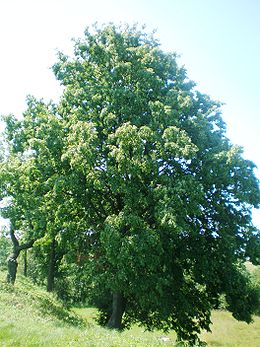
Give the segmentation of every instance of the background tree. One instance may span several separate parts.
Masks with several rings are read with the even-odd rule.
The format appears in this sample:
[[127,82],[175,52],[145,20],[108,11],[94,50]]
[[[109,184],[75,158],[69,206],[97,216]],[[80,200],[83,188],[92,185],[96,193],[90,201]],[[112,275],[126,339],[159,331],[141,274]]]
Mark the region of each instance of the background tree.
[[[56,106],[52,104],[46,105],[40,100],[39,101],[32,97],[28,97],[27,101],[28,107],[24,114],[24,118],[20,121],[11,116],[4,117],[6,124],[5,135],[6,156],[1,165],[1,190],[2,198],[9,200],[2,209],[2,215],[10,219],[15,227],[25,239],[37,240],[33,251],[29,255],[29,261],[34,263],[28,265],[28,273],[37,282],[46,282],[48,291],[52,291],[54,287],[55,277],[59,276],[59,265],[65,253],[78,253],[72,249],[79,243],[78,238],[83,242],[83,237],[77,235],[79,221],[74,218],[73,224],[70,219],[73,212],[69,213],[68,205],[75,211],[75,207],[73,203],[73,197],[66,186],[67,182],[66,173],[68,169],[61,159],[63,144],[63,134],[66,130],[56,112]],[[60,278],[59,287],[63,297],[69,297],[70,293],[64,294],[64,280]],[[64,195],[68,199],[70,203],[64,202]],[[66,215],[70,223],[66,224]],[[73,216],[76,217],[76,211]]]
[[10,220],[11,224],[10,234],[14,247],[14,251],[10,259],[17,259],[21,248],[13,230],[19,231],[19,239],[23,238],[31,247],[35,240],[39,239],[47,233],[52,233],[57,227],[52,225],[51,210],[55,207],[49,203],[53,201],[49,198],[52,194],[55,195],[55,173],[57,170],[54,164],[55,153],[52,152],[58,148],[51,146],[53,141],[58,141],[57,127],[52,120],[52,114],[54,111],[54,105],[45,105],[42,101],[37,102],[34,98],[28,97],[28,108],[24,115],[24,119],[20,121],[11,116],[3,117],[6,123],[6,127],[4,136],[5,140],[6,154],[5,159],[2,161],[0,170],[1,196],[7,200],[1,210],[2,215]]
[[34,195],[39,198],[35,211],[41,210],[45,223],[45,232],[71,244],[67,249],[73,258],[73,247],[77,240],[84,240],[84,250],[78,249],[80,256],[85,258],[85,271],[91,279],[93,289],[91,294],[101,311],[101,322],[112,328],[118,328],[137,322],[149,328],[174,329],[180,339],[194,342],[201,329],[209,330],[211,309],[216,305],[221,294],[225,294],[229,309],[236,318],[249,322],[257,306],[257,292],[241,265],[248,258],[257,263],[255,247],[259,239],[251,221],[251,207],[259,207],[260,197],[258,182],[254,174],[254,164],[242,157],[242,149],[232,145],[225,135],[225,125],[221,117],[221,104],[195,90],[194,83],[188,80],[185,69],[177,65],[176,54],[164,53],[155,39],[134,27],[117,28],[113,25],[86,31],[83,39],[75,42],[75,55],[71,58],[61,53],[53,71],[65,90],[59,104],[47,106],[35,100],[29,100],[28,109],[14,136],[9,135],[9,143],[23,158],[27,155],[25,162],[36,175],[30,177],[27,189],[35,188]]

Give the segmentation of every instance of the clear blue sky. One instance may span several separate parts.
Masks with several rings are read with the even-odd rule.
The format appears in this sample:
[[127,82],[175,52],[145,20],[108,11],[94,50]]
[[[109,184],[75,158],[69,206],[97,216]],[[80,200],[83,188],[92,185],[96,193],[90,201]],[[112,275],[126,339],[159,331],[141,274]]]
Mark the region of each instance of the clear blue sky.
[[[223,107],[223,117],[227,124],[227,133],[232,142],[243,146],[246,158],[255,162],[260,167],[260,4],[260,0],[111,0],[0,0],[0,114],[14,113],[18,118],[25,108],[25,98],[28,93],[42,98],[57,100],[61,91],[50,69],[56,59],[56,49],[69,52],[72,46],[71,37],[81,37],[85,28],[95,22],[104,23],[111,21],[117,23],[124,22],[146,24],[148,32],[157,28],[157,35],[161,42],[163,49],[181,54],[180,63],[185,65],[190,78],[196,82],[199,90],[227,104]],[[260,228],[260,211],[254,211],[254,221]],[[260,168],[256,174],[260,177]]]

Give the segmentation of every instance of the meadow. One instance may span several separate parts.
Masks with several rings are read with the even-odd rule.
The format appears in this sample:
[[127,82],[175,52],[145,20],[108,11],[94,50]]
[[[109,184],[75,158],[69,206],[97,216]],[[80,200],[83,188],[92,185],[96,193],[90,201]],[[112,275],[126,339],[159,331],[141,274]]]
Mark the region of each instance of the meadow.
[[[47,293],[44,289],[33,284],[20,274],[14,287],[5,284],[5,272],[1,271],[0,276],[0,347],[50,347],[54,346],[83,347],[141,347],[174,346],[176,337],[173,331],[166,335],[162,331],[149,332],[137,326],[122,332],[112,331],[101,327],[96,324],[95,317],[97,313],[96,309],[91,307],[81,307],[69,309],[63,306],[61,302],[52,294]],[[254,323],[250,324],[239,322],[232,318],[231,314],[225,311],[214,311],[212,315],[212,333],[203,333],[201,337],[210,347],[258,347],[260,343],[260,317],[254,317]]]

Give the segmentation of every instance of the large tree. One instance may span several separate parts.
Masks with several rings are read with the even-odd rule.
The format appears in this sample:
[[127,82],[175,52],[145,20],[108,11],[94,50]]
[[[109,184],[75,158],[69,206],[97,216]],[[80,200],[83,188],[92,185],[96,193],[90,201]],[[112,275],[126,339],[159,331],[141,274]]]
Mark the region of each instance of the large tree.
[[[44,108],[41,102],[34,101],[21,124],[18,139],[23,144],[18,151],[26,152],[49,184],[43,188],[44,204],[51,210],[48,215],[61,237],[75,244],[77,239],[84,239],[85,250],[80,249],[80,256],[84,256],[94,287],[93,295],[102,312],[101,321],[114,329],[137,321],[149,328],[175,329],[180,339],[194,341],[201,329],[209,329],[211,310],[217,303],[221,294],[225,294],[229,309],[236,318],[249,322],[257,306],[256,292],[241,264],[250,257],[254,263],[260,260],[255,246],[259,239],[251,221],[251,207],[259,207],[260,197],[258,182],[253,172],[255,165],[242,157],[242,148],[232,145],[225,135],[225,125],[221,117],[221,105],[195,89],[194,83],[188,80],[185,69],[177,65],[176,54],[164,53],[155,39],[134,27],[120,28],[111,25],[85,31],[84,38],[75,42],[74,56],[70,58],[61,53],[53,71],[65,90],[56,108]],[[47,154],[45,167],[42,152]]]

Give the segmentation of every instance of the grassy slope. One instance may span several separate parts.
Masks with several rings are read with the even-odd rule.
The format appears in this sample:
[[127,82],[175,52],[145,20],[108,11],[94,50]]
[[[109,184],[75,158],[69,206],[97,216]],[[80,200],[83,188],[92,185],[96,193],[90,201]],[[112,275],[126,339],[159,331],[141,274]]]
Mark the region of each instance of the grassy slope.
[[[91,308],[75,309],[74,312],[66,310],[54,297],[38,287],[33,285],[25,278],[19,277],[14,288],[7,286],[4,282],[4,273],[0,271],[0,347],[14,347],[18,346],[25,347],[41,346],[48,347],[56,346],[83,347],[122,347],[147,346],[152,347],[174,345],[175,337],[173,333],[169,334],[166,343],[161,340],[163,333],[159,332],[150,333],[144,332],[142,328],[136,327],[128,331],[121,333],[107,330],[96,325],[94,320],[95,310]],[[248,325],[246,323],[236,322],[228,312],[213,312],[213,334],[203,334],[203,339],[209,343],[209,346],[238,347],[258,347],[260,344],[260,318],[256,317],[254,324]]]
[[0,347],[14,347],[18,346],[25,347],[41,346],[48,347],[56,346],[83,347],[103,347],[158,346],[165,345],[159,340],[163,334],[159,332],[152,333],[144,332],[142,328],[137,328],[121,333],[105,329],[96,325],[94,319],[96,310],[91,308],[77,309],[73,312],[66,310],[54,297],[38,287],[33,285],[26,278],[19,276],[14,288],[7,286],[4,282],[5,273],[0,272]]

